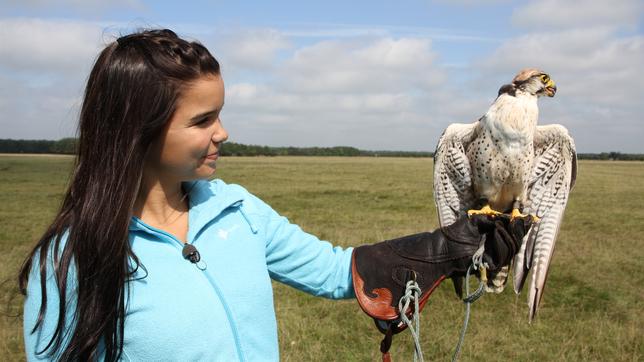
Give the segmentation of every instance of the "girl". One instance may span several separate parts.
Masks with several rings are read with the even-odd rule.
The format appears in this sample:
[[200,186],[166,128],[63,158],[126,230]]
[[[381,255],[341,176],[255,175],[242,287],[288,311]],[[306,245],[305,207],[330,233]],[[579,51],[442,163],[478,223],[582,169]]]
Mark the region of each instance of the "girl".
[[229,137],[219,118],[224,102],[224,85],[217,60],[200,43],[183,40],[170,30],[151,30],[123,36],[102,50],[88,79],[80,116],[78,152],[72,178],[58,214],[24,263],[20,275],[20,287],[26,298],[24,313],[24,335],[28,359],[93,360],[278,360],[277,330],[270,279],[275,279],[312,294],[332,298],[353,298],[350,268],[351,248],[343,250],[304,232],[240,186],[226,184],[220,180],[208,181],[214,175],[222,143]]

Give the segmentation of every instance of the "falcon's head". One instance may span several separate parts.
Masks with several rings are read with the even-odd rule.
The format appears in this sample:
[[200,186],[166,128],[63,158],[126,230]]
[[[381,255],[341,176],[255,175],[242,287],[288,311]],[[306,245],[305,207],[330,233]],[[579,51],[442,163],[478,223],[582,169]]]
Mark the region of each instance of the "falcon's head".
[[520,71],[513,80],[512,85],[516,88],[534,95],[541,96],[546,95],[552,98],[555,94],[557,89],[553,80],[545,73],[540,70],[533,68],[528,68]]
[[555,94],[557,89],[555,83],[549,76],[549,75],[535,68],[527,68],[520,71],[513,80],[512,84],[503,85],[499,90],[498,95],[505,93],[514,96],[516,95],[516,90],[520,90],[536,96],[541,96],[545,95],[552,98]]

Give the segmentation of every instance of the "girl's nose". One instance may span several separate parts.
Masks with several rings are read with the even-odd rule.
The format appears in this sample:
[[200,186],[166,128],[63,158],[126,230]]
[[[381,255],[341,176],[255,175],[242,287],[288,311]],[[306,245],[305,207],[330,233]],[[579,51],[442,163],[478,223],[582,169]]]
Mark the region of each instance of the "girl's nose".
[[225,142],[228,138],[228,133],[221,123],[221,121],[220,121],[218,122],[217,123],[217,128],[213,134],[212,140],[217,143]]

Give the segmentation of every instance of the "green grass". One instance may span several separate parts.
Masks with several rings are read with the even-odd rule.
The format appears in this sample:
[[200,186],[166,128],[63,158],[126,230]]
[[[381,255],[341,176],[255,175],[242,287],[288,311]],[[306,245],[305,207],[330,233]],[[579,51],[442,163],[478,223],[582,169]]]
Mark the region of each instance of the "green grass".
[[[577,183],[570,199],[538,319],[531,326],[527,324],[527,308],[524,295],[516,297],[510,288],[500,295],[487,295],[474,304],[461,360],[516,361],[544,360],[637,361],[644,359],[644,293],[641,289],[644,281],[644,162],[581,161]],[[343,246],[354,246],[435,228],[437,221],[432,195],[432,159],[275,157],[231,158],[220,160],[218,176],[228,182],[241,184],[307,231]],[[21,318],[11,317],[21,312],[22,297],[15,294],[15,273],[35,239],[39,237],[56,211],[67,181],[72,159],[63,157],[30,157],[0,156],[0,278],[7,308],[0,319],[0,360],[23,360]],[[313,297],[275,282],[275,299],[282,359],[286,361],[319,360],[347,361],[372,361],[380,359],[378,346],[381,336],[354,300],[332,301]],[[449,360],[458,336],[464,314],[463,304],[455,298],[450,282],[445,282],[433,295],[421,316],[421,339],[426,360]],[[397,361],[411,360],[413,351],[409,332],[394,338],[392,355]]]

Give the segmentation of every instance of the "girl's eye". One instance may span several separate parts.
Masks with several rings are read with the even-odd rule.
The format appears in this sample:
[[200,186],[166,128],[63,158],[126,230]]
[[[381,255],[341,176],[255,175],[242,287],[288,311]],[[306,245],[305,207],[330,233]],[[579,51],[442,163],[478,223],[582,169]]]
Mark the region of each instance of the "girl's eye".
[[205,118],[204,118],[198,121],[193,125],[201,127],[211,124],[214,121],[216,120],[217,116],[213,116]]

